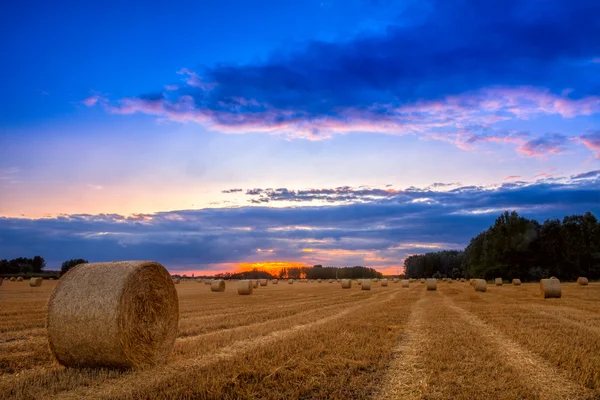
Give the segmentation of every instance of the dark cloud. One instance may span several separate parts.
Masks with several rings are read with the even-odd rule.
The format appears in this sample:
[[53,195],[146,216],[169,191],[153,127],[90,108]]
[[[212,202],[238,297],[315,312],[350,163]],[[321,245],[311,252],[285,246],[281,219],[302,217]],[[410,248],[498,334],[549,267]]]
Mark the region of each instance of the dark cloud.
[[527,141],[519,147],[519,151],[530,156],[541,156],[549,154],[557,154],[563,152],[566,148],[566,144],[568,143],[568,139],[566,136],[558,134],[548,134],[548,135]]
[[[299,207],[257,207],[215,208],[134,215],[129,217],[113,214],[87,215],[66,215],[35,220],[12,218],[0,218],[0,257],[7,258],[40,254],[47,259],[50,268],[58,268],[63,260],[78,257],[99,261],[126,259],[154,259],[174,270],[210,268],[216,264],[263,260],[267,257],[279,260],[334,264],[397,265],[408,254],[442,248],[460,248],[468,243],[469,239],[491,224],[501,211],[515,209],[526,216],[540,220],[590,211],[600,216],[600,172],[592,171],[567,177],[530,183],[516,182],[495,187],[465,186],[442,192],[427,188],[398,191],[347,187],[295,191],[282,188],[261,190],[255,189],[267,201],[295,201]],[[331,206],[306,206],[316,198],[327,201]],[[256,249],[274,249],[273,253],[259,253]],[[303,252],[304,248],[312,248],[314,252]],[[381,261],[370,261],[373,257]]]
[[222,193],[234,193],[241,192],[244,190],[242,189],[235,188],[233,189],[222,190]]

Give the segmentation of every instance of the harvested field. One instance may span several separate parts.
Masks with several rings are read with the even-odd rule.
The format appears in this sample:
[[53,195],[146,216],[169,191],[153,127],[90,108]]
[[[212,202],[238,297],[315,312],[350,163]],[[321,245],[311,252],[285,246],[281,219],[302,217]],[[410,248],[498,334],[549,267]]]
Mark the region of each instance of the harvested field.
[[359,284],[343,291],[339,285],[320,285],[316,282],[299,285],[270,285],[262,287],[249,296],[238,296],[236,283],[227,284],[224,293],[213,293],[208,286],[182,281],[177,287],[180,305],[180,320],[178,337],[167,364],[146,370],[67,369],[55,363],[48,348],[45,325],[47,300],[57,281],[46,281],[41,287],[33,288],[26,282],[6,282],[0,288],[0,399],[80,399],[166,399],[193,398],[224,399],[350,398],[419,399],[600,399],[600,284],[592,281],[587,287],[561,281],[562,299],[541,299],[538,283],[496,286],[489,284],[486,293],[475,292],[468,282],[437,286],[437,291],[426,291],[426,285],[382,287],[380,282],[372,282],[370,291],[363,291]]

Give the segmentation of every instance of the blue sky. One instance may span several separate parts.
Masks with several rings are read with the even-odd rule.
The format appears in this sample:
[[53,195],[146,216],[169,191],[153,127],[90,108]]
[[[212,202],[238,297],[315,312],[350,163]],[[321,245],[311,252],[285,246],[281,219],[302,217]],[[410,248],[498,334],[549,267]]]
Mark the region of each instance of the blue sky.
[[[243,262],[282,261],[344,265],[351,263],[395,270],[407,255],[430,248],[461,248],[504,209],[515,209],[530,217],[550,218],[599,208],[600,128],[600,26],[595,19],[600,9],[596,1],[412,1],[370,0],[281,2],[228,0],[220,2],[127,3],[21,2],[2,6],[0,18],[3,88],[0,118],[0,258],[42,254],[55,264],[75,256],[98,261],[125,258],[154,258],[173,270],[228,270]],[[209,256],[181,249],[205,242],[215,247]],[[366,213],[363,230],[343,230],[347,221],[358,221]],[[492,202],[481,207],[477,196],[495,192]],[[251,219],[227,226],[230,216]],[[395,234],[409,226],[415,238]],[[209,227],[200,223],[208,212],[213,216]],[[425,210],[406,208],[413,201]],[[439,222],[447,237],[434,230]],[[302,214],[302,223],[287,223]],[[420,198],[405,197],[418,189]],[[314,230],[312,242],[302,236]],[[163,232],[164,219],[171,221]]]

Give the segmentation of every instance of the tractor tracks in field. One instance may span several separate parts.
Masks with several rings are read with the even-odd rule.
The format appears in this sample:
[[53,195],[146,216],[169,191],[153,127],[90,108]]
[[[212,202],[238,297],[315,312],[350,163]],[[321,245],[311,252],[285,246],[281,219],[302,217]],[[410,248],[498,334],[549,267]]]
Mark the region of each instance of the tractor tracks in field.
[[593,398],[590,390],[570,380],[557,370],[547,361],[519,345],[490,324],[486,323],[476,315],[455,304],[452,299],[440,292],[444,306],[453,312],[462,320],[476,329],[479,340],[483,340],[498,349],[498,353],[501,357],[503,362],[520,372],[523,386],[530,388],[543,400],[589,399]]
[[[271,331],[265,335],[242,340],[235,341],[215,351],[196,358],[179,360],[148,371],[134,371],[116,378],[95,382],[89,382],[84,386],[80,386],[58,393],[54,397],[46,395],[45,397],[60,399],[103,398],[128,398],[169,381],[182,374],[191,374],[198,373],[201,369],[210,365],[228,360],[237,356],[255,351],[298,334],[332,322],[374,304],[382,304],[394,300],[401,291],[379,292],[340,311],[311,322],[295,325],[289,328]],[[343,305],[335,305],[328,308],[343,307]]]

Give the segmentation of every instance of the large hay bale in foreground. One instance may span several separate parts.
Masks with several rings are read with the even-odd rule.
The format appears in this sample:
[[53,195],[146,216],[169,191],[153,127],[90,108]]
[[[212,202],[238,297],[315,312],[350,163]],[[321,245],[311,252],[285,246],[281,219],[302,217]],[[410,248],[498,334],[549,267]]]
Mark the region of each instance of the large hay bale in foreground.
[[437,290],[437,280],[432,278],[428,279],[427,280],[427,291],[433,291]]
[[478,292],[486,292],[487,290],[487,283],[485,279],[476,279],[472,280],[474,281],[472,285],[473,286],[475,291]]
[[577,282],[578,284],[583,286],[588,285],[589,281],[588,282],[588,278],[584,277],[579,277],[577,280]]
[[512,280],[512,284],[516,286],[522,285],[521,284],[521,280],[517,278],[516,278]]
[[70,367],[98,367],[121,368],[144,367],[166,362],[174,344],[177,333],[179,314],[178,297],[171,276],[161,264],[150,261],[125,261],[121,262],[85,263],[72,268],[59,281],[48,300],[47,329],[50,349],[60,364]]
[[267,286],[268,282],[267,279],[261,279],[260,282],[260,286]]
[[225,281],[223,280],[214,280],[211,284],[211,292],[224,292],[226,287]]
[[495,281],[495,285],[497,286],[501,286],[503,285],[503,281],[502,278],[496,278]]
[[542,279],[540,282],[540,291],[543,298],[561,298],[561,290],[560,281],[554,277],[550,279]]
[[404,288],[409,288],[410,280],[408,280],[404,279],[403,281],[402,279],[401,287]]
[[33,277],[35,278],[31,278],[29,282],[30,287],[39,287],[41,286],[43,282],[43,278],[39,277]]
[[253,290],[253,282],[250,280],[239,280],[237,286],[238,294],[241,295],[248,295],[252,294]]
[[364,279],[360,282],[362,290],[370,290],[371,288],[371,280],[369,279]]
[[381,282],[381,286],[383,286],[387,287],[388,285],[388,280],[386,279],[382,279]]
[[349,279],[342,279],[341,282],[341,287],[344,289],[351,288],[352,284],[352,281]]

